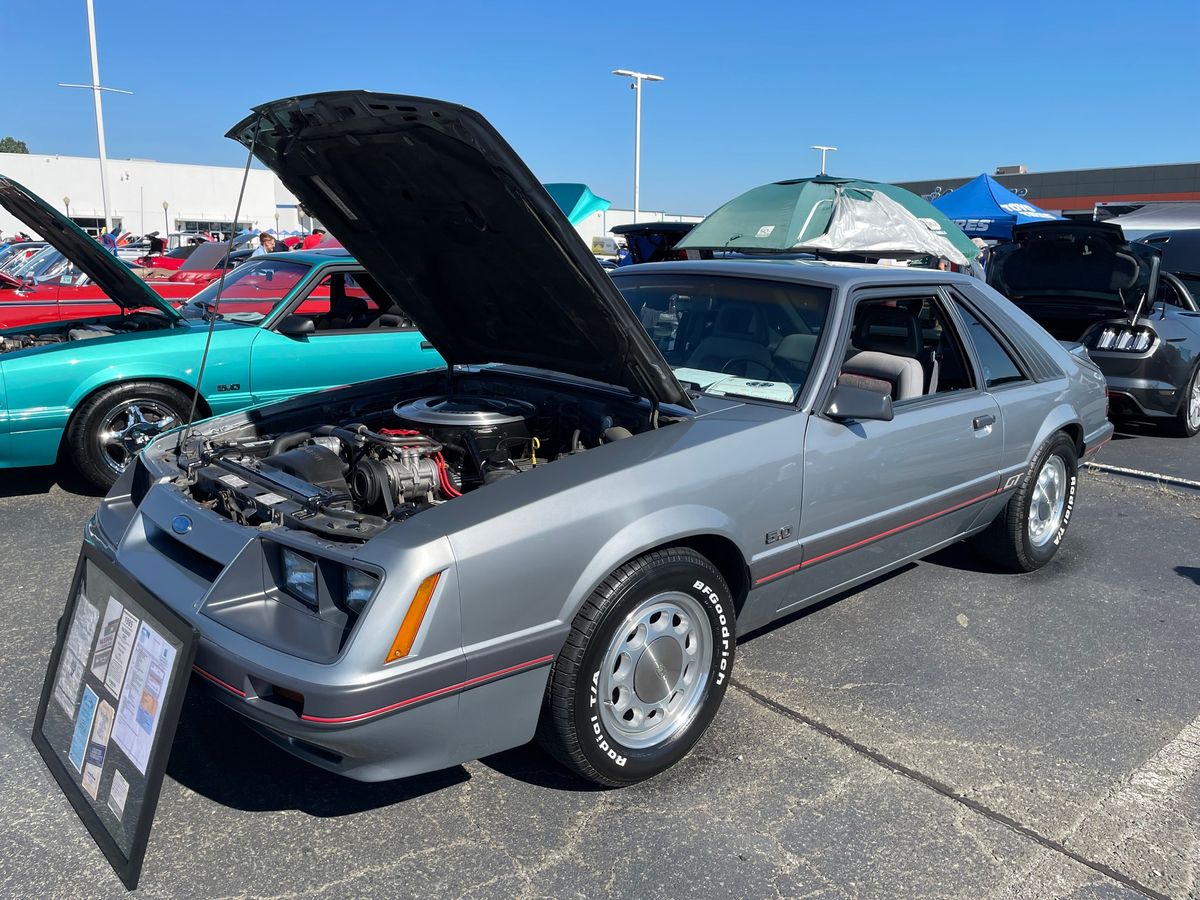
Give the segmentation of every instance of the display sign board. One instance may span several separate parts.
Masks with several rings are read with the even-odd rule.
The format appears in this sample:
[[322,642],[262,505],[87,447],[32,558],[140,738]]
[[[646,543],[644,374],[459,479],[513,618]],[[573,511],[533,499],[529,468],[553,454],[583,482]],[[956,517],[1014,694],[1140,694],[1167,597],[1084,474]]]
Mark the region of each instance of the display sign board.
[[46,675],[34,727],[33,740],[62,790],[128,890],[136,887],[166,766],[192,666],[198,635],[194,629],[89,545],[83,547]]

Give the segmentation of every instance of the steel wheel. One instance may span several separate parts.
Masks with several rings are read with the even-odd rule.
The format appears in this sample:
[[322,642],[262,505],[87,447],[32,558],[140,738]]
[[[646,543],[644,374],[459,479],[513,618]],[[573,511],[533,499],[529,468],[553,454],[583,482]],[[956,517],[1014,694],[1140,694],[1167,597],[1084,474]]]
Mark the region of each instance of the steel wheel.
[[1052,539],[1062,522],[1066,502],[1067,486],[1067,476],[1066,465],[1060,456],[1052,455],[1046,459],[1036,479],[1030,503],[1028,520],[1029,538],[1034,547],[1042,548]]
[[142,397],[125,398],[103,413],[95,438],[100,459],[117,475],[121,474],[129,463],[152,438],[177,424],[177,413],[162,402]]
[[626,746],[637,749],[657,745],[687,727],[695,716],[704,696],[713,649],[709,618],[694,598],[683,593],[671,592],[655,595],[637,606],[627,617],[606,650],[601,670],[600,715],[604,726]]

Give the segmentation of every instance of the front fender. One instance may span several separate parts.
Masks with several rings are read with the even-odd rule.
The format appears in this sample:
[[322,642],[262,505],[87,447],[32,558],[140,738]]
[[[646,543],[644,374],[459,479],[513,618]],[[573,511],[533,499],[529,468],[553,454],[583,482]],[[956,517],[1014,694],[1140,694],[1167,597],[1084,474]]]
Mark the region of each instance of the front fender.
[[591,593],[614,571],[623,564],[656,547],[669,546],[674,542],[699,535],[718,535],[737,545],[739,531],[729,516],[714,508],[696,505],[681,505],[656,511],[624,526],[603,544],[581,573],[567,597],[559,614],[559,621],[570,623]]

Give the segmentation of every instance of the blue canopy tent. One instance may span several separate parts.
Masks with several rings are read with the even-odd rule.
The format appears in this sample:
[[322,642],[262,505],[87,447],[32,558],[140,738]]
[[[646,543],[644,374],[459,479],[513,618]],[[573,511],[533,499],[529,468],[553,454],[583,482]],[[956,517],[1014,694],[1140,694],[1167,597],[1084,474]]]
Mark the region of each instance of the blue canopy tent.
[[1032,222],[1056,220],[1063,217],[1042,210],[1012,192],[990,176],[985,173],[960,187],[932,201],[932,205],[956,223],[968,236],[1011,241],[1013,225]]
[[599,197],[592,193],[587,185],[579,183],[547,183],[542,185],[568,218],[572,225],[576,225],[594,213],[606,210],[610,207],[611,201]]

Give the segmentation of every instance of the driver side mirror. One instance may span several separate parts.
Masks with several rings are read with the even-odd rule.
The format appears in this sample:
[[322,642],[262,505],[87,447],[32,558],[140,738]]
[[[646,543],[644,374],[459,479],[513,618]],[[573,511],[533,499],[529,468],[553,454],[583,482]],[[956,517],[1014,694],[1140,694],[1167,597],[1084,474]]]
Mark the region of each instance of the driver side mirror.
[[292,314],[285,317],[276,328],[277,333],[290,337],[301,337],[313,334],[316,329],[314,320],[310,317],[296,314]]
[[866,420],[892,421],[894,417],[892,401],[890,393],[842,384],[834,386],[824,414],[835,421]]

